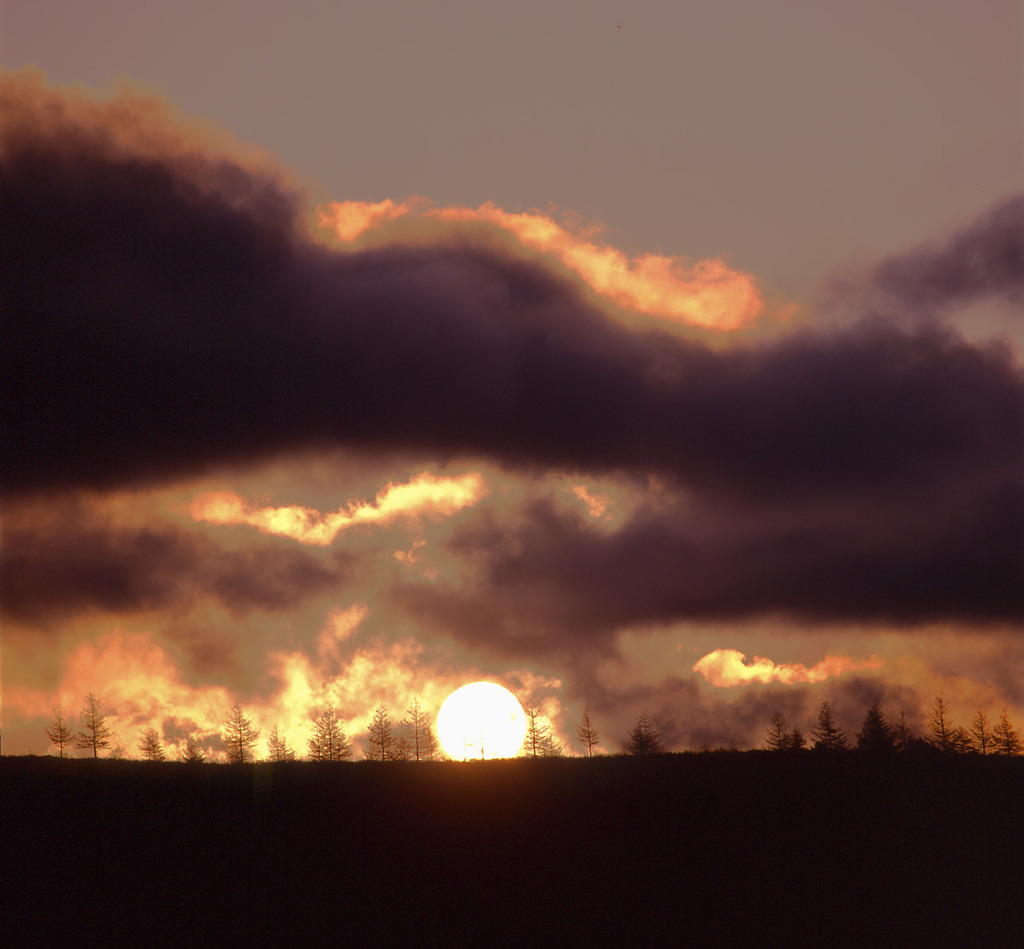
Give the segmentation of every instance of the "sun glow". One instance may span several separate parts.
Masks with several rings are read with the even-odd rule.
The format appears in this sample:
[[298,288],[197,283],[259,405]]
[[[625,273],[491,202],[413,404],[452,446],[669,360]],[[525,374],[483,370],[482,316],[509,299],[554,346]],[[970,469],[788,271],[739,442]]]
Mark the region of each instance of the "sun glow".
[[437,732],[440,743],[449,757],[460,760],[478,758],[491,758],[512,757],[519,751],[526,733],[527,723],[525,714],[518,700],[510,691],[495,683],[481,681],[465,685],[451,693],[441,706],[437,718]]

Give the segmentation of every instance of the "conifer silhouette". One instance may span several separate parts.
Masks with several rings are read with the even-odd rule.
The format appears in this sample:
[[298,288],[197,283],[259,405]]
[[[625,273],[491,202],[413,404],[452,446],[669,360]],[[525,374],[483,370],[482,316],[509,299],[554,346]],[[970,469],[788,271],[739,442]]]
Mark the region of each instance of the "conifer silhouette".
[[260,730],[255,726],[250,718],[245,715],[240,702],[236,701],[224,725],[221,737],[226,747],[229,762],[242,764],[253,761],[255,757],[253,750],[259,738]]
[[645,709],[638,717],[624,745],[624,750],[633,755],[645,755],[661,753],[665,750],[659,734],[658,730]]

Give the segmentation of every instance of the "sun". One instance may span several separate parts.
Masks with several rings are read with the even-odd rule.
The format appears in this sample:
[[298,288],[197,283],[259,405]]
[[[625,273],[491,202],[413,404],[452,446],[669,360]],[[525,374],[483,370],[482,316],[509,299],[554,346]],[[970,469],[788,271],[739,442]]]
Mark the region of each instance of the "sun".
[[444,751],[453,759],[512,757],[521,747],[527,728],[526,716],[518,700],[509,690],[495,683],[482,681],[465,685],[451,693],[441,706],[437,718],[437,734]]

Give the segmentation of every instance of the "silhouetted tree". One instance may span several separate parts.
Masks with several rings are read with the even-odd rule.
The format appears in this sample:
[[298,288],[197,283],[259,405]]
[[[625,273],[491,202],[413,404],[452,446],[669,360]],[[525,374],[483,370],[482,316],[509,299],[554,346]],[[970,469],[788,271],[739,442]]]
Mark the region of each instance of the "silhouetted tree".
[[201,763],[205,762],[205,752],[198,742],[193,736],[189,736],[186,740],[185,746],[181,755],[181,760],[188,763]]
[[407,710],[407,717],[402,723],[404,737],[408,743],[407,754],[408,759],[417,761],[433,759],[437,751],[437,741],[432,726],[431,716],[420,707],[418,699],[414,699],[412,703]]
[[92,750],[94,758],[98,758],[99,749],[107,749],[110,745],[111,732],[106,723],[106,715],[101,710],[100,701],[92,692],[86,698],[86,703],[80,714],[80,729],[77,739],[77,747]]
[[240,702],[236,700],[222,730],[221,738],[226,747],[229,762],[241,764],[253,761],[255,757],[253,750],[258,740],[260,731],[254,724],[250,718],[245,715]]
[[58,747],[60,759],[70,757],[70,751],[74,744],[75,740],[74,732],[72,727],[65,717],[65,713],[61,703],[59,701],[52,711],[52,718],[50,726],[44,730],[51,743]]
[[141,741],[139,743],[138,747],[144,759],[154,761],[162,761],[166,760],[166,755],[160,735],[154,727],[150,726],[144,730]]
[[1016,756],[1021,755],[1024,750],[1024,745],[1019,734],[1011,725],[1004,707],[999,720],[993,730],[993,748],[996,754]]
[[905,713],[901,710],[899,715],[892,724],[892,735],[894,748],[898,753],[907,750],[915,739],[906,721]]
[[766,734],[764,747],[770,750],[785,750],[788,745],[788,723],[780,711],[777,710],[770,721]]
[[857,733],[857,747],[859,751],[878,752],[890,752],[896,750],[891,726],[882,712],[877,701],[869,707],[864,720],[861,731]]
[[599,740],[599,733],[592,723],[589,707],[587,704],[583,710],[581,722],[577,727],[577,733],[578,739],[586,748],[588,752],[588,756],[593,757],[593,749],[597,744]]
[[951,746],[953,751],[961,754],[965,753],[974,752],[973,741],[970,732],[961,725],[953,729]]
[[805,750],[807,744],[806,739],[801,730],[795,728],[786,735],[786,750],[796,751]]
[[349,758],[352,754],[352,749],[339,721],[336,710],[328,705],[314,721],[313,734],[309,741],[310,759],[316,761],[339,761]]
[[975,747],[983,756],[992,750],[993,734],[988,721],[986,712],[983,708],[979,707],[976,712],[973,721],[971,731]]
[[296,756],[296,752],[289,748],[285,738],[280,735],[278,723],[275,723],[268,739],[268,760],[277,762],[294,760]]
[[372,760],[387,761],[395,759],[395,746],[396,740],[386,705],[382,703],[377,706],[368,727],[368,743],[366,757]]
[[524,705],[524,710],[527,720],[527,729],[522,748],[524,756],[535,757],[548,757],[562,755],[561,745],[553,735],[549,724],[543,717],[538,706],[531,702]]
[[645,709],[638,717],[623,747],[626,752],[636,755],[645,755],[661,753],[665,750],[657,728]]
[[949,713],[942,692],[934,700],[928,720],[931,731],[929,738],[930,742],[942,751],[954,751],[954,729],[949,719]]
[[814,739],[814,748],[818,750],[834,751],[847,749],[847,739],[843,731],[836,722],[831,704],[825,700],[820,708],[816,725],[812,726],[811,732]]

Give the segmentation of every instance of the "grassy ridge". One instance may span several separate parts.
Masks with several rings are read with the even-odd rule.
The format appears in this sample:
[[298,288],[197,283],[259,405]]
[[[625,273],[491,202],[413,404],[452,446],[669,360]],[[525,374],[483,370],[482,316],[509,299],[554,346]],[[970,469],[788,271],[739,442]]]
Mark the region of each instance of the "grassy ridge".
[[3,926],[24,927],[7,945],[34,945],[65,935],[88,936],[98,944],[155,939],[160,944],[253,945],[401,945],[452,940],[461,945],[903,945],[1012,946],[1024,935],[1024,759],[947,755],[900,756],[879,760],[852,753],[837,755],[738,752],[626,758],[514,760],[459,763],[291,763],[226,766],[39,758],[0,758],[6,892],[18,894]]

